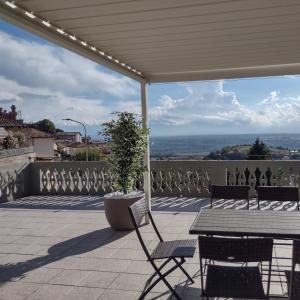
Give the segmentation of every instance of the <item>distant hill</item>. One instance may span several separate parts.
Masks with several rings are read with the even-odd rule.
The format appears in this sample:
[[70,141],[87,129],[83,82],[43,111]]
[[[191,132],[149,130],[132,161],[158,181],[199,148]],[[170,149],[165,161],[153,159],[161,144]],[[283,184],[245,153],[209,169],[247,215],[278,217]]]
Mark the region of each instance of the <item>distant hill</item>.
[[[228,146],[224,147],[219,150],[211,152],[206,156],[202,159],[207,160],[245,160],[247,159],[247,155],[250,149],[251,145],[235,145],[233,146]],[[299,157],[296,153],[292,155],[288,149],[278,146],[280,147],[273,148],[275,147],[269,147],[271,152],[271,155],[272,159],[276,160],[289,159],[299,159]]]
[[228,146],[224,147],[219,150],[212,152],[211,152],[206,156],[202,159],[207,160],[243,160],[247,159],[247,155],[251,146],[252,145],[237,145],[233,146]]

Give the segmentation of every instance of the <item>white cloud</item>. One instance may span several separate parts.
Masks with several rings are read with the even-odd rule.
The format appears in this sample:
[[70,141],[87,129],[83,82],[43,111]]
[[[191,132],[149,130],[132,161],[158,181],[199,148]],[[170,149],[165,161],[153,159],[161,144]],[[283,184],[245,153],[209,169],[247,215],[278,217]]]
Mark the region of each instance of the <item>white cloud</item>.
[[254,99],[257,105],[251,107],[242,103],[242,99],[238,99],[236,94],[232,91],[226,90],[225,81],[213,81],[209,82],[201,82],[180,84],[186,89],[187,95],[179,101],[166,95],[160,100],[165,105],[158,105],[152,109],[152,118],[156,124],[164,124],[181,126],[182,125],[199,128],[198,134],[203,127],[207,131],[221,132],[234,130],[236,132],[254,132],[258,131],[263,132],[281,132],[290,131],[295,128],[295,124],[299,124],[300,118],[300,97],[281,97],[280,92],[275,90],[271,91],[263,100],[258,101]]
[[89,125],[99,125],[104,120],[106,120],[111,110],[101,101],[94,99],[79,98],[67,96],[60,92],[55,92],[45,89],[35,88],[31,88],[21,85],[14,81],[6,79],[0,76],[0,106],[7,103],[13,103],[17,105],[17,107],[22,107],[22,114],[27,122],[40,120],[42,118],[48,118],[54,121],[58,125],[64,124],[62,118],[70,117],[81,120]]
[[135,113],[139,115],[141,114],[141,106],[140,102],[136,101],[132,101],[130,100],[128,101],[119,101],[116,106],[115,109],[115,111],[119,112],[123,111],[127,111]]
[[271,91],[267,98],[263,99],[262,101],[258,102],[258,105],[271,104],[273,105],[278,102],[279,98],[279,92],[277,91]]
[[71,52],[64,49],[48,45],[43,45],[35,42],[31,42],[20,39],[15,39],[11,36],[0,31],[0,65],[1,75],[8,78],[12,78],[21,84],[30,87],[43,87],[68,94],[74,95],[102,93],[104,92],[113,96],[122,98],[137,94],[137,83],[134,81],[124,76],[119,76],[104,72],[97,67],[97,64]]
[[160,99],[160,104],[151,109],[150,115],[152,120],[165,124],[178,125],[190,124],[196,122],[201,122],[204,120],[215,120],[224,121],[224,117],[216,114],[218,111],[239,105],[239,104],[234,93],[225,91],[223,88],[223,81],[212,81],[210,82],[198,82],[181,84],[181,86],[185,88],[187,92],[187,96],[183,98],[174,99],[167,95],[162,96]]
[[171,124],[175,125],[181,122],[181,120],[177,118],[176,117],[176,116],[172,114],[172,110],[173,111],[181,107],[184,101],[184,99],[173,99],[169,96],[168,95],[164,95],[159,99],[160,105],[153,107],[149,112],[151,120],[155,121],[159,120],[166,124]]
[[64,49],[46,44],[42,44],[17,38],[0,31],[0,106],[7,108],[12,104],[16,105],[17,109],[21,109],[23,118],[28,122],[33,122],[45,118],[49,118],[58,126],[75,126],[71,123],[63,123],[61,119],[68,117],[80,120],[91,126],[95,127],[93,131],[102,123],[111,117],[110,113],[118,108],[137,110],[134,99],[139,96],[139,87],[138,83],[124,76],[103,70],[96,64]]

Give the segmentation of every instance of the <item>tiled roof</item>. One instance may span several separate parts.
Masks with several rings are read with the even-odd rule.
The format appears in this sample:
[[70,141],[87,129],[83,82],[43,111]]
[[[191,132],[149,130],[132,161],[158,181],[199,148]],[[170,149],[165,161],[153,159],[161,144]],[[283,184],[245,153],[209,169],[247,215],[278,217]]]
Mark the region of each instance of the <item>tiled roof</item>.
[[8,131],[15,133],[22,133],[28,138],[53,138],[53,135],[43,132],[33,128],[27,127],[22,127],[20,128],[8,128]]
[[86,145],[82,143],[78,142],[74,142],[66,145],[68,146],[66,147],[75,148],[81,148],[86,147]]
[[57,136],[62,136],[73,135],[80,134],[81,136],[81,133],[79,132],[59,132],[58,131]]
[[2,115],[0,115],[0,127],[13,127],[18,126],[16,127],[23,126],[22,122],[21,122],[18,120],[11,119],[6,117]]

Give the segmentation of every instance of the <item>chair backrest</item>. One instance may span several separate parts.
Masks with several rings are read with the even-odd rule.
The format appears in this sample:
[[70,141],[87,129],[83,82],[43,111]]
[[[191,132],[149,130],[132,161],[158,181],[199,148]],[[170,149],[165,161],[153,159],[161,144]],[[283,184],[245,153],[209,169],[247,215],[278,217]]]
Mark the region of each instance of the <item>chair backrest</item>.
[[258,186],[257,189],[257,199],[259,200],[280,201],[294,201],[298,202],[298,187],[282,186]]
[[133,224],[139,240],[144,251],[148,259],[151,259],[150,254],[142,237],[141,233],[139,229],[139,225],[140,225],[144,217],[149,216],[151,224],[154,229],[157,236],[160,241],[164,241],[163,240],[154,222],[153,218],[149,209],[146,203],[146,202],[145,198],[139,200],[132,205],[128,208]]
[[199,250],[200,258],[206,259],[215,260],[226,262],[251,262],[272,261],[273,239],[269,238],[233,238],[209,237],[199,236]]
[[131,216],[133,223],[134,226],[137,227],[140,225],[144,217],[149,213],[149,209],[147,205],[146,206],[146,202],[145,198],[142,198],[129,207],[129,212]]
[[248,199],[249,197],[249,186],[229,185],[230,186],[212,185],[211,188],[211,198],[224,199],[237,199],[235,200],[244,199]]

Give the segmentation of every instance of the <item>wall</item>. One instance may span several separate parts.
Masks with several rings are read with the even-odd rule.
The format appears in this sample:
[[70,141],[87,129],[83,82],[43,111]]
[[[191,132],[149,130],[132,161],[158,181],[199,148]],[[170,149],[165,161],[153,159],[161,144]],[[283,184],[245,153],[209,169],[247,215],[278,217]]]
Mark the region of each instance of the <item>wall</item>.
[[36,157],[39,158],[50,158],[54,157],[54,139],[52,138],[33,138],[33,142],[34,152],[36,153]]
[[76,134],[76,142],[82,143],[82,136],[80,134]]
[[31,183],[33,179],[31,175],[29,166],[31,162],[35,160],[35,153],[27,153],[25,154],[0,158],[0,202],[3,202],[16,199],[16,198],[24,196],[31,194]]

